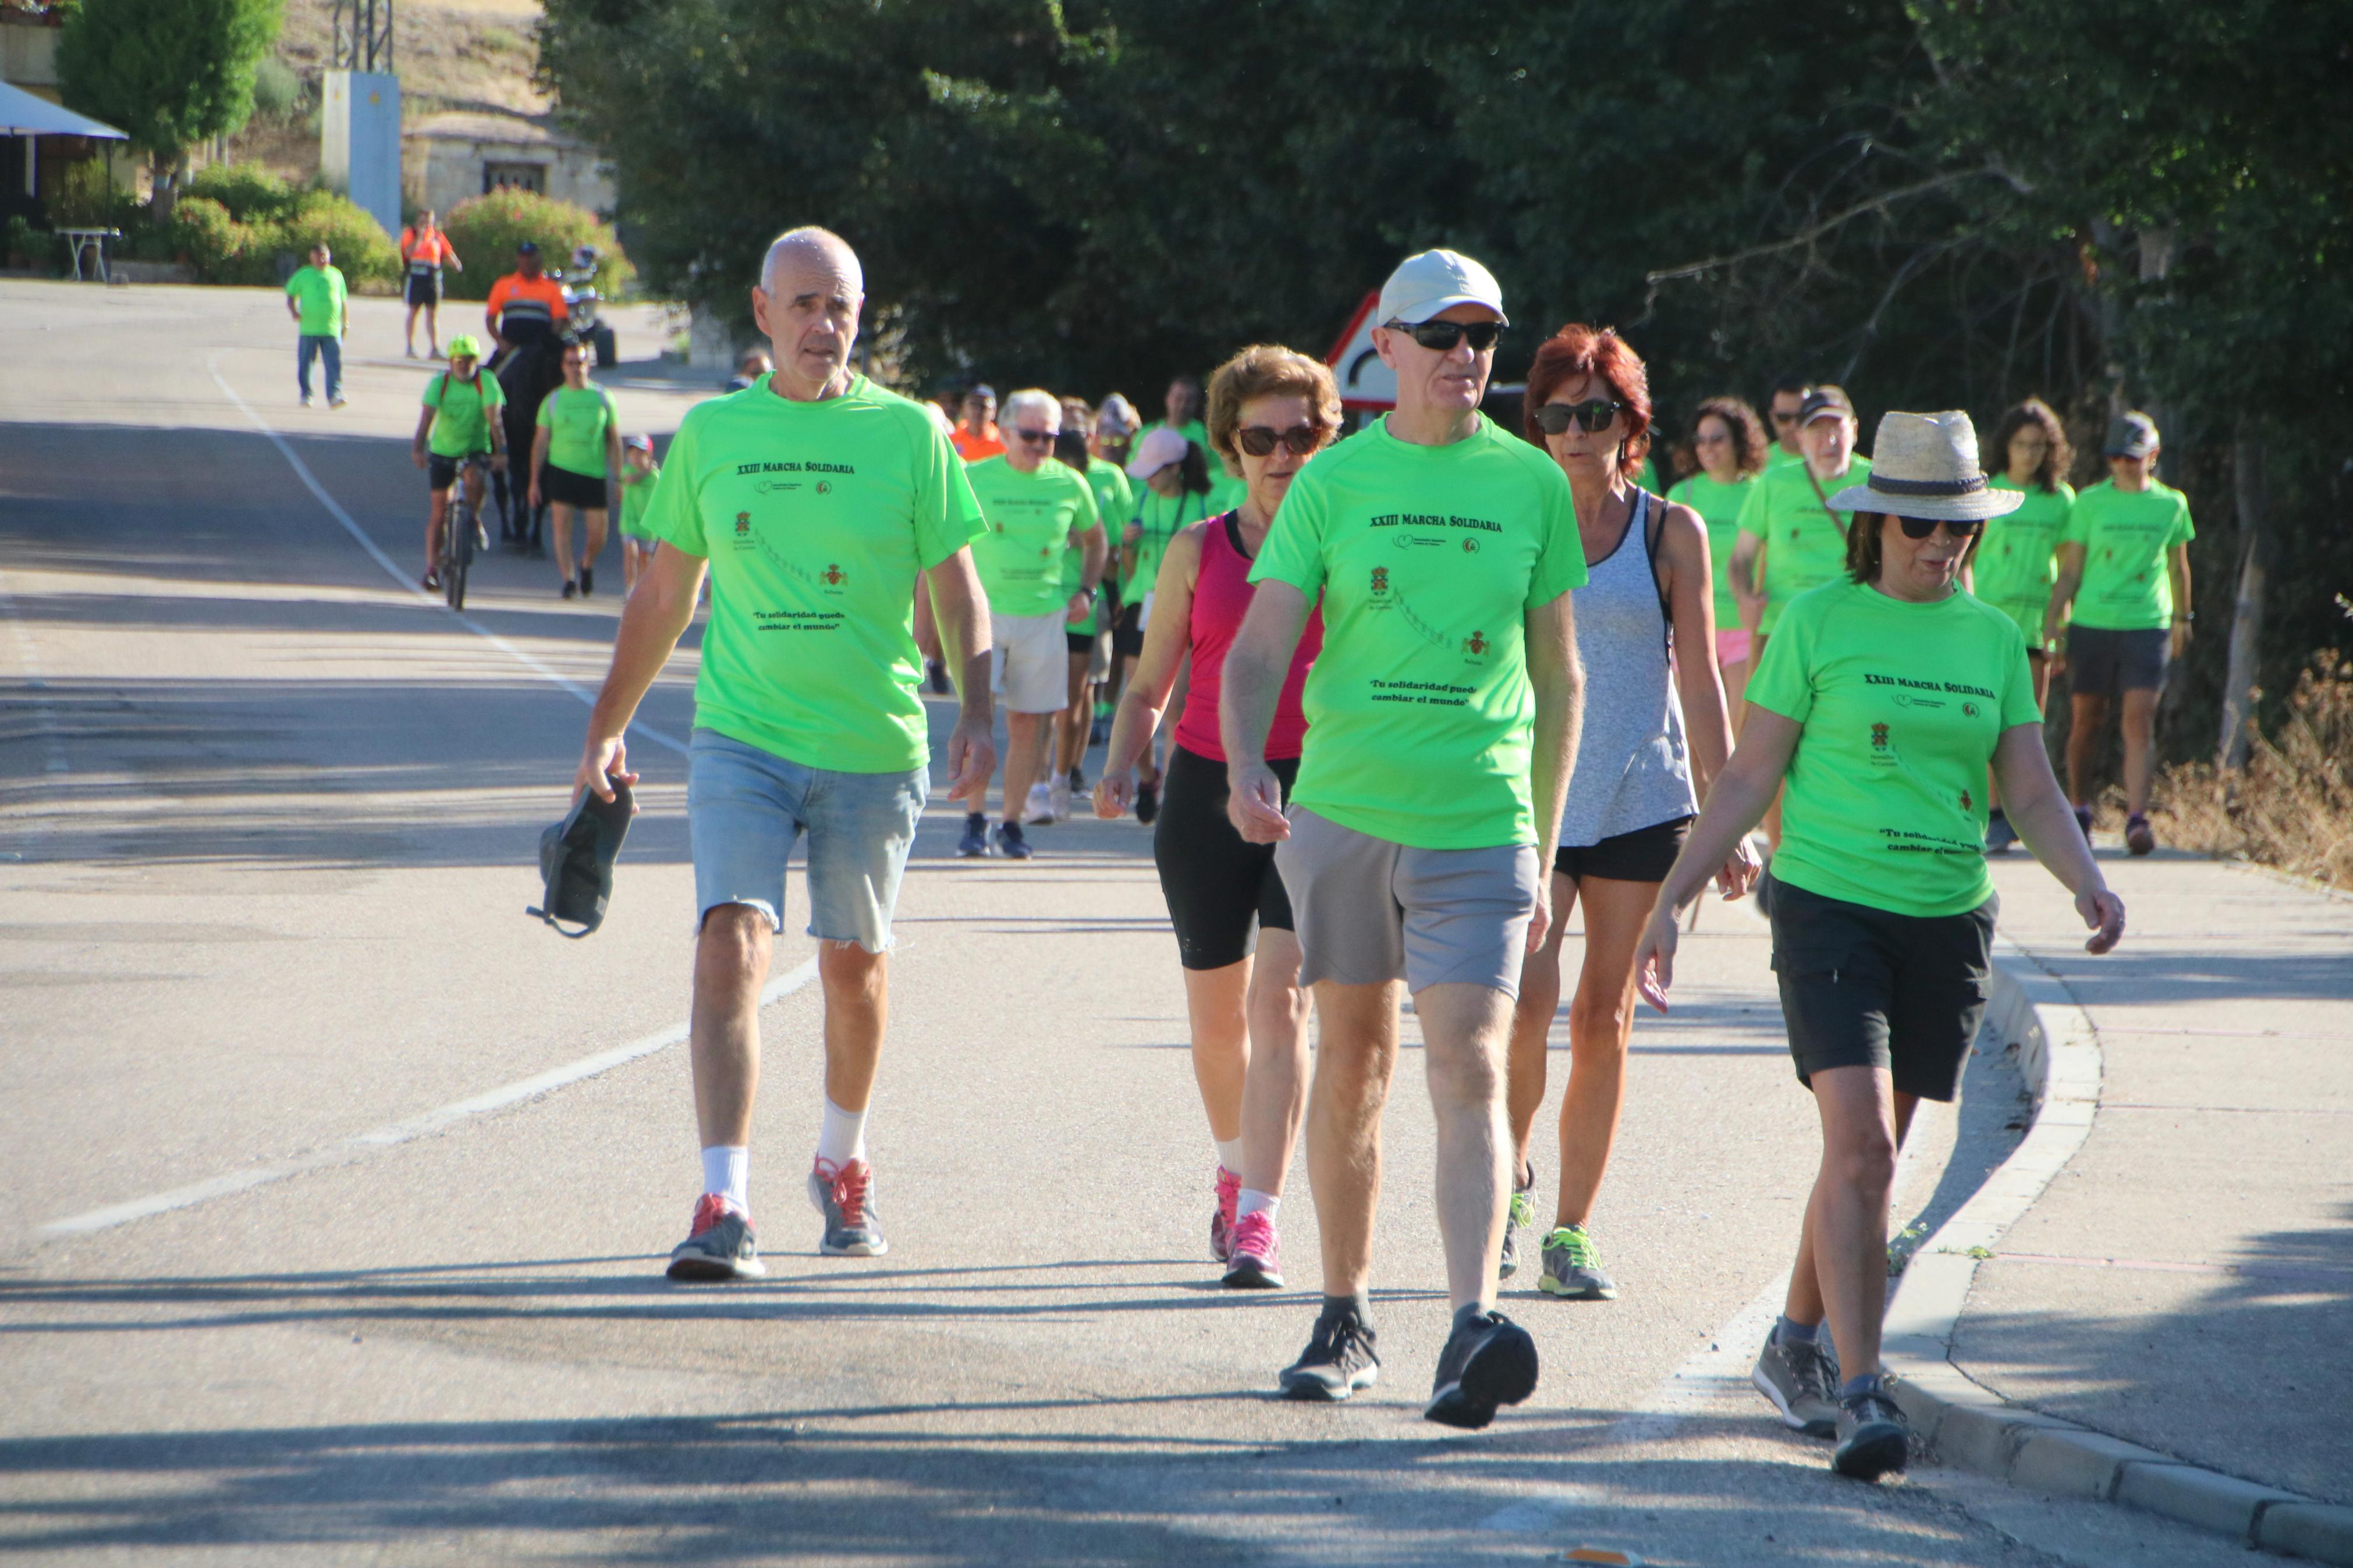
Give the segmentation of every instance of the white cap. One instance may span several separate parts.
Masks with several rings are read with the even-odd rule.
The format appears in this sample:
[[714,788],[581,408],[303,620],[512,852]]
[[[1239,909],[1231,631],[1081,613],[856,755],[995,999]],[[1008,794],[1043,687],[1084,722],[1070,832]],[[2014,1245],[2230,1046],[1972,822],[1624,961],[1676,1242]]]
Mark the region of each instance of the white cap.
[[1396,321],[1412,326],[1428,321],[1452,306],[1468,303],[1486,306],[1504,317],[1501,288],[1488,269],[1472,258],[1449,249],[1434,248],[1409,257],[1393,271],[1380,291],[1375,326]]
[[1189,441],[1179,431],[1162,426],[1149,432],[1138,445],[1126,467],[1126,473],[1133,479],[1147,479],[1164,466],[1184,460]]

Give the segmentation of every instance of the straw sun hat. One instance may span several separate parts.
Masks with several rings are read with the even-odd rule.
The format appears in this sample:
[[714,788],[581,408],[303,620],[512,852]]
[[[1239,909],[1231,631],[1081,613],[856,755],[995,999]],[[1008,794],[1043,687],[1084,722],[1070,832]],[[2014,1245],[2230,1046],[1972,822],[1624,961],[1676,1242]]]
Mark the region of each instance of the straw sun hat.
[[2022,491],[1991,489],[1982,469],[1976,433],[1966,413],[1956,410],[1929,414],[1890,412],[1883,416],[1877,428],[1871,469],[1866,483],[1846,487],[1829,499],[1828,505],[1838,510],[1876,512],[1919,519],[1960,521],[1981,521],[2008,514],[2025,501]]

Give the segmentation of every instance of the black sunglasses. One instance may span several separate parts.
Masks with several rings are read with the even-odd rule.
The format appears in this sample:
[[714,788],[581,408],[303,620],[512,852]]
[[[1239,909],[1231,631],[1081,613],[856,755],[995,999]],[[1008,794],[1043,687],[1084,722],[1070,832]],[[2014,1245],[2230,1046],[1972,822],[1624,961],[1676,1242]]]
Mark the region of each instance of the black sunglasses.
[[1038,443],[1051,443],[1056,437],[1056,433],[1032,429],[1017,427],[1014,433],[1017,437],[1026,442]]
[[1977,536],[1983,528],[1982,521],[1930,520],[1909,517],[1897,517],[1898,521],[1905,537],[1915,541],[1924,541],[1929,538],[1939,526],[1946,528],[1957,539],[1968,539]]
[[1319,426],[1310,424],[1300,424],[1279,433],[1267,426],[1245,426],[1235,431],[1235,442],[1242,452],[1254,457],[1269,457],[1279,444],[1295,456],[1304,458],[1313,455],[1323,444],[1324,433]]
[[1795,411],[1771,411],[1770,418],[1776,426],[1788,426],[1795,423],[1798,416]]
[[1406,332],[1421,347],[1435,352],[1450,352],[1467,339],[1473,353],[1485,353],[1493,347],[1503,328],[1501,322],[1484,321],[1469,323],[1441,321],[1432,321],[1411,325],[1392,321],[1387,324],[1389,330]]
[[1566,434],[1574,421],[1590,434],[1607,429],[1625,405],[1609,399],[1595,398],[1577,404],[1549,403],[1538,406],[1534,416],[1544,434],[1554,436]]

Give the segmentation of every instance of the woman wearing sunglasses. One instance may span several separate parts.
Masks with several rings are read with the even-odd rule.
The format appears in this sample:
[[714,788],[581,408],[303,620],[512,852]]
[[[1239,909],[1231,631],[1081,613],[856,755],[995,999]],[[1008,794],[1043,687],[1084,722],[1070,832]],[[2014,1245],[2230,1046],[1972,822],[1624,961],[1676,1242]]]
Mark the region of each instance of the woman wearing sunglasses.
[[[1570,1300],[1612,1300],[1618,1291],[1587,1230],[1618,1129],[1635,998],[1633,952],[1660,882],[1674,861],[1691,820],[1733,743],[1714,656],[1714,591],[1706,530],[1699,515],[1635,485],[1649,442],[1651,411],[1644,363],[1614,331],[1571,323],[1540,346],[1526,377],[1525,428],[1557,462],[1569,481],[1589,580],[1571,592],[1577,656],[1585,672],[1582,722],[1553,869],[1553,920],[1543,943],[1525,959],[1510,1044],[1507,1105],[1514,1147],[1514,1184],[1500,1272],[1516,1271],[1518,1227],[1533,1219],[1531,1139],[1546,1088],[1549,1037],[1561,990],[1561,941],[1571,908],[1583,904],[1584,960],[1570,1010],[1571,1069],[1560,1112],[1560,1170],[1555,1218],[1543,1244],[1542,1291]],[[1743,894],[1756,869],[1745,843],[1721,858],[1725,896]]]
[[[1227,758],[1218,729],[1223,661],[1254,595],[1248,572],[1294,475],[1335,434],[1342,408],[1329,368],[1289,349],[1261,345],[1245,349],[1214,373],[1208,394],[1210,442],[1240,466],[1247,489],[1238,507],[1177,531],[1163,551],[1140,658],[1119,703],[1094,805],[1102,818],[1121,816],[1136,795],[1135,773],[1188,654],[1192,672],[1166,773],[1166,795],[1155,828],[1155,856],[1184,966],[1194,1067],[1218,1154],[1209,1243],[1229,1287],[1275,1288],[1282,1285],[1275,1223],[1283,1180],[1304,1108],[1307,998],[1299,983],[1301,952],[1271,844],[1245,843],[1228,818]],[[1282,689],[1266,754],[1288,797],[1306,731],[1301,692],[1323,634],[1312,613]]]
[[1702,470],[1681,480],[1666,493],[1670,501],[1691,508],[1704,522],[1714,578],[1715,656],[1736,728],[1750,663],[1752,629],[1762,609],[1761,599],[1745,599],[1729,574],[1740,512],[1767,466],[1768,447],[1762,421],[1750,405],[1735,397],[1718,396],[1701,403],[1693,427],[1693,449]]
[[2014,511],[2022,497],[1988,485],[1967,415],[1889,413],[1879,427],[1871,478],[1830,498],[1852,513],[1844,579],[1792,599],[1750,680],[1748,722],[1651,911],[1635,959],[1646,998],[1664,1012],[1676,950],[1676,918],[1786,784],[1783,842],[1769,868],[1774,965],[1796,1070],[1814,1094],[1824,1142],[1782,1316],[1763,1350],[1752,1379],[1792,1428],[1837,1439],[1832,1468],[1862,1479],[1905,1468],[1908,1431],[1879,1373],[1888,1203],[1897,1150],[1919,1100],[1951,1100],[1985,1005],[1996,897],[1981,852],[1989,763],[2026,846],[2073,894],[2095,954],[2116,945],[2126,915],[2087,849],[2048,763],[2024,637],[2013,619],[1961,590],[1961,572],[1986,521]]

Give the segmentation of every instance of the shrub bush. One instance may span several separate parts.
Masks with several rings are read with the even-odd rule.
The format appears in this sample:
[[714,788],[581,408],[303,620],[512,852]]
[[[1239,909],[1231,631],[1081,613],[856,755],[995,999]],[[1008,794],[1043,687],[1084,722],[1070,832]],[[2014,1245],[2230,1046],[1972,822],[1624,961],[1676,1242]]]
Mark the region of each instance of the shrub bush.
[[600,254],[596,283],[607,299],[618,295],[634,281],[635,273],[611,228],[583,207],[528,192],[506,190],[468,199],[440,217],[441,222],[467,270],[444,275],[450,297],[483,300],[495,279],[512,270],[516,247],[527,237],[540,245],[548,267],[563,269],[575,247],[584,243],[596,247]]
[[243,224],[290,219],[298,212],[309,193],[253,163],[215,164],[195,174],[185,189],[188,195],[207,198],[224,207],[231,217]]
[[297,73],[281,60],[274,57],[265,57],[256,67],[253,89],[253,103],[258,113],[275,119],[283,119],[300,103],[302,97],[302,83]]
[[[172,236],[174,254],[186,259],[195,269],[199,280],[208,283],[267,283],[271,278],[251,276],[256,264],[253,252],[257,237],[253,227],[235,218],[227,205],[208,195],[184,195],[175,206]],[[260,264],[266,273],[268,261]]]
[[324,242],[352,289],[394,287],[403,272],[396,243],[371,216],[344,197],[321,190],[304,193],[300,207],[293,215],[271,224],[255,226],[272,242],[270,251],[273,265],[276,254],[291,254],[301,261],[313,244]]

